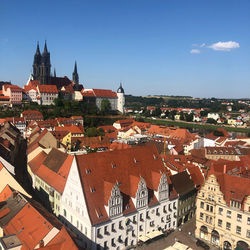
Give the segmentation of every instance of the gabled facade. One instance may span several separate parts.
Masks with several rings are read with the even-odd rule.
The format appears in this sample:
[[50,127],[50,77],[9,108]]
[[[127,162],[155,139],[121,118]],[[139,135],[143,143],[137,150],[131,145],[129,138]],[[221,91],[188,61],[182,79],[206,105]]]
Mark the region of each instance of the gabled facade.
[[177,206],[177,196],[168,177],[165,169],[155,147],[138,147],[138,148],[128,149],[83,155],[75,156],[68,177],[61,200],[60,214],[63,222],[79,235],[83,241],[83,247],[90,249],[98,249],[98,247],[106,249],[122,248],[130,246],[136,245],[138,241],[151,236],[155,233],[161,233],[166,230],[176,228]]
[[10,102],[12,105],[15,104],[21,104],[22,98],[22,90],[19,86],[15,85],[3,85],[2,92],[3,90],[3,95],[6,96],[10,97]]
[[58,97],[58,90],[56,86],[57,85],[39,85],[37,88],[39,95],[39,104],[44,105],[52,105],[54,104],[54,100]]
[[195,236],[214,245],[219,248],[228,250],[231,249],[249,249],[250,245],[250,181],[248,177],[233,176],[225,173],[217,173],[211,171],[203,186],[198,193],[196,204],[197,209],[196,214],[196,225]]

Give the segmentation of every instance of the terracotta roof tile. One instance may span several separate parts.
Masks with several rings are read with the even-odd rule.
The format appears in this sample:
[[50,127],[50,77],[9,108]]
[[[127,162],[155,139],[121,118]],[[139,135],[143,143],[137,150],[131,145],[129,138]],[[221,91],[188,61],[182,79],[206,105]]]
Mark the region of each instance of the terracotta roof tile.
[[[135,196],[140,178],[140,176],[144,178],[148,188],[154,190],[159,184],[160,179],[157,178],[157,174],[152,174],[152,171],[158,173],[162,172],[168,174],[167,170],[164,166],[158,153],[155,147],[137,147],[128,149],[83,155],[75,155],[84,192],[86,197],[87,206],[92,224],[100,223],[109,220],[109,218],[104,207],[110,194],[112,184],[118,183],[119,187],[124,199],[124,205],[128,208],[124,210],[124,213],[135,211],[131,198]],[[91,187],[95,188],[95,192],[91,192]],[[169,182],[170,184],[170,179],[168,177]]]
[[58,89],[57,89],[56,85],[39,85],[38,87],[40,92],[43,93],[53,93],[57,94],[58,93]]
[[5,187],[0,194],[0,202],[7,200],[12,194],[13,192],[9,185],[6,185]]
[[53,226],[34,208],[28,203],[18,212],[18,213],[15,217],[10,220],[10,221],[4,229],[5,236],[7,234],[17,234],[18,232],[18,237],[22,244],[22,249],[34,249],[36,245],[38,245],[40,241],[41,240],[52,230]]

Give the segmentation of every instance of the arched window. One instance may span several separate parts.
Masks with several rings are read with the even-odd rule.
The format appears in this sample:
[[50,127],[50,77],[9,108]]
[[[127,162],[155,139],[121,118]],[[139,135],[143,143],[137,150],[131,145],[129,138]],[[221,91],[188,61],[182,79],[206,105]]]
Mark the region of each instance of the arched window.
[[65,219],[67,216],[67,214],[65,209],[64,208],[63,212]]

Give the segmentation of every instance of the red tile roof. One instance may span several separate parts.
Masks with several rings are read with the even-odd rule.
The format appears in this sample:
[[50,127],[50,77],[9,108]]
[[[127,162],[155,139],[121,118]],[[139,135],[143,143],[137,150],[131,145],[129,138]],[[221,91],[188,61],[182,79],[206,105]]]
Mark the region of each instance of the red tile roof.
[[[62,193],[64,189],[66,182],[67,177],[73,160],[73,156],[69,155],[67,155],[66,159],[59,168],[60,169],[56,172],[44,165],[44,163],[47,159],[44,153],[41,153],[31,161],[29,162],[32,172],[38,176],[43,180],[49,185],[54,188],[59,192]],[[52,149],[55,150],[57,149]]]
[[20,92],[24,91],[23,90],[23,89],[16,85],[3,85],[3,87],[6,91],[9,87],[11,90],[11,91]]
[[5,235],[10,234],[18,234],[18,237],[22,244],[22,249],[34,249],[36,245],[40,244],[39,243],[53,228],[49,221],[48,221],[32,206],[28,203],[19,211],[19,213],[15,216],[13,217],[4,229],[4,231]]
[[117,93],[112,91],[113,90],[99,89],[90,89],[84,90],[84,89],[80,92],[82,92],[83,97],[96,97],[117,98]]
[[103,126],[99,126],[98,129],[103,129],[105,133],[115,132],[117,130],[114,126],[110,125],[105,125]]
[[224,198],[228,206],[230,206],[230,202],[231,200],[236,201],[241,203],[241,210],[245,209],[244,208],[244,205],[243,205],[247,196],[249,197],[250,195],[250,179],[248,178],[221,173],[213,171],[213,167],[209,172],[209,175],[213,174],[214,175],[215,175],[220,186],[220,191],[224,194]]
[[7,200],[12,194],[13,192],[9,185],[6,185],[5,187],[0,194],[0,202]]
[[[83,189],[85,196],[90,217],[92,224],[100,223],[109,220],[104,204],[107,204],[107,199],[109,198],[111,190],[115,183],[119,183],[120,191],[125,194],[124,205],[130,204],[129,212],[135,211],[131,198],[134,197],[141,177],[145,179],[148,189],[152,190],[156,190],[158,189],[160,173],[164,173],[168,174],[155,147],[137,147],[128,149],[83,155],[75,155],[77,162]],[[95,190],[95,192],[91,192],[91,188]],[[124,214],[128,212],[125,208]]]
[[84,132],[83,128],[81,127],[83,126],[69,125],[64,125],[66,126],[59,127],[55,127],[55,131],[67,131],[72,133],[70,134],[83,134]]
[[59,233],[49,242],[48,243],[45,247],[38,248],[38,249],[49,250],[76,250],[78,249],[73,240],[72,240],[64,226],[63,226]]
[[52,93],[56,94],[58,93],[58,89],[57,89],[56,85],[39,85],[38,87],[41,93]]
[[21,113],[21,114],[27,121],[27,119],[30,120],[43,120],[43,116],[41,112],[37,110],[26,110]]

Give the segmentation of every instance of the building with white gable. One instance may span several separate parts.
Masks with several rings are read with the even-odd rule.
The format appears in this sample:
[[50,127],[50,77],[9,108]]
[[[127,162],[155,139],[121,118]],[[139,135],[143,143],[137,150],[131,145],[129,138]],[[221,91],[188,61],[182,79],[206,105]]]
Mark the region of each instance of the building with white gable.
[[83,100],[86,100],[87,102],[96,104],[97,108],[100,109],[101,109],[101,105],[103,100],[107,100],[109,101],[111,106],[111,110],[117,110],[121,112],[122,113],[124,113],[125,97],[124,90],[121,84],[117,91],[117,93],[111,90],[103,89],[82,89],[81,93],[82,93]]
[[73,160],[66,184],[61,198],[60,209],[61,220],[75,233],[81,238],[83,247],[87,249],[122,249],[128,246],[135,246],[140,240],[145,241],[156,236],[160,235],[163,231],[176,228],[176,224],[178,200],[177,194],[172,185],[167,172],[155,147],[141,147],[83,155],[76,155]]

